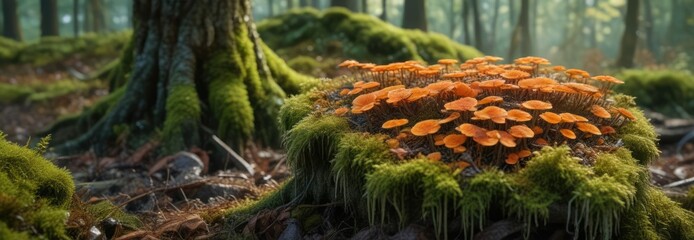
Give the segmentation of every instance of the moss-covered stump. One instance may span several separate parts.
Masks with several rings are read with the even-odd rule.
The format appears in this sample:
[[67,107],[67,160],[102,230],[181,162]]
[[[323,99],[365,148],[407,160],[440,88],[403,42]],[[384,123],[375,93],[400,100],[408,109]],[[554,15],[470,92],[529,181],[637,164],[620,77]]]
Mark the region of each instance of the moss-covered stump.
[[79,55],[82,57],[92,57],[117,56],[126,45],[132,34],[131,30],[101,35],[93,34],[86,34],[78,38],[64,37],[47,37],[41,38],[38,42],[27,44],[20,43],[6,38],[0,38],[0,64],[22,64],[43,65],[63,60],[74,55]]
[[18,146],[5,140],[0,133],[0,239],[32,239],[36,238],[51,239],[70,239],[67,235],[65,229],[65,222],[68,217],[68,209],[74,190],[74,185],[70,174],[66,171],[58,168],[40,155],[41,148],[37,151]]
[[[646,164],[657,157],[656,134],[631,97],[610,94],[611,87],[623,82],[611,76],[591,76],[585,71],[549,65],[549,61],[535,57],[519,58],[512,64],[493,64],[501,58],[485,57],[468,60],[458,66],[455,59],[442,59],[438,65],[424,66],[414,61],[377,65],[347,61],[340,65],[353,71],[352,77],[325,85],[314,91],[291,98],[280,112],[281,126],[287,130],[285,142],[288,150],[288,164],[296,175],[275,196],[272,202],[264,200],[244,210],[276,207],[289,202],[309,204],[341,203],[356,221],[356,228],[377,226],[391,233],[412,223],[429,226],[440,239],[457,238],[469,239],[493,233],[496,238],[515,237],[542,239],[553,237],[595,239],[694,239],[694,213],[682,208],[650,184]],[[497,228],[496,223],[514,223],[517,228]],[[232,218],[238,217],[239,210],[231,210]]]
[[257,27],[261,36],[271,48],[283,55],[294,56],[300,55],[323,56],[338,56],[344,59],[354,59],[362,61],[368,61],[381,64],[394,61],[417,60],[432,63],[442,58],[468,59],[482,55],[479,51],[469,46],[462,45],[441,34],[402,29],[382,21],[375,17],[364,14],[352,13],[344,8],[330,8],[322,12],[311,8],[293,9],[286,13],[260,22]]
[[136,25],[132,39],[121,60],[111,65],[105,74],[109,76],[112,94],[81,115],[69,118],[56,124],[55,130],[59,132],[55,151],[66,153],[82,151],[92,147],[99,155],[107,154],[118,138],[125,141],[134,149],[152,139],[158,140],[161,147],[156,154],[165,155],[195,147],[203,148],[220,153],[224,152],[212,141],[211,135],[218,136],[238,151],[250,138],[270,146],[279,145],[278,132],[275,119],[286,95],[298,93],[315,80],[293,71],[260,40],[250,17],[250,1],[197,1],[149,1],[137,2],[134,7]]
[[689,118],[694,116],[694,76],[686,72],[680,72],[672,70],[627,70],[619,74],[620,79],[624,79],[625,84],[617,87],[616,91],[624,93],[636,97],[636,103],[640,106],[647,109],[658,112],[670,117],[685,117]]

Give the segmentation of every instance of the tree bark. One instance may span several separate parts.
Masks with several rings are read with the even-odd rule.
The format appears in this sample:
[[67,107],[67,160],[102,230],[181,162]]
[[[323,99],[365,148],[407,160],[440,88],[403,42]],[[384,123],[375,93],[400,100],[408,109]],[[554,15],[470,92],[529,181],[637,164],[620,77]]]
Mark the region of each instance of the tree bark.
[[268,0],[268,11],[269,17],[275,16],[274,15],[274,10],[273,12],[274,6],[274,0]]
[[651,53],[657,60],[659,53],[657,40],[654,33],[654,28],[655,22],[652,11],[652,7],[651,0],[643,0],[644,4],[644,9],[645,19],[644,28],[648,47]]
[[470,0],[471,2],[471,6],[473,13],[473,18],[475,37],[475,47],[479,50],[483,52],[485,51],[485,46],[483,37],[486,33],[482,24],[480,17],[478,2],[478,0]]
[[361,0],[361,4],[362,10],[363,13],[368,14],[368,1],[366,0]]
[[463,29],[463,43],[469,45],[471,45],[472,40],[469,28],[469,22],[470,16],[469,11],[470,13],[470,8],[468,3],[467,0],[463,0],[462,3],[462,10],[461,8],[462,16],[462,21],[461,21]]
[[490,37],[488,49],[489,53],[490,53],[494,52],[496,44],[496,36],[497,26],[499,11],[500,4],[500,0],[495,0],[494,5],[494,10],[490,27]]
[[512,36],[511,43],[509,51],[509,58],[514,59],[521,56],[529,56],[532,51],[532,47],[531,43],[529,26],[529,0],[521,0],[521,10],[519,18],[515,27],[513,31]]
[[356,0],[331,0],[331,7],[344,7],[348,9],[353,12],[359,12],[359,2]]
[[[70,153],[82,151],[92,147],[97,155],[108,155],[119,138],[128,141],[135,139],[161,139],[159,155],[169,154],[195,147],[206,148],[214,152],[222,152],[210,141],[212,133],[240,151],[244,143],[252,138],[268,145],[278,146],[278,131],[275,122],[277,112],[286,92],[294,94],[299,91],[298,75],[287,67],[284,62],[262,43],[255,29],[250,8],[250,0],[136,0],[133,8],[135,25],[131,45],[130,58],[122,58],[121,62],[132,69],[126,82],[106,98],[111,101],[105,101],[93,109],[110,109],[94,119],[85,134],[66,138],[70,140],[56,147],[57,152]],[[119,132],[114,129],[128,129]]]
[[382,12],[380,16],[380,19],[383,21],[387,22],[388,20],[387,9],[388,7],[387,0],[382,0]]
[[72,13],[73,19],[73,34],[75,38],[79,36],[79,18],[78,20],[79,14],[79,0],[73,0],[73,15]]
[[288,0],[286,1],[287,5],[287,9],[295,8],[294,7],[294,0]]
[[306,7],[310,6],[309,0],[300,0],[300,7]]
[[41,30],[41,36],[59,36],[59,26],[58,11],[57,0],[41,0],[40,2],[41,18],[41,22],[40,26]]
[[426,0],[405,0],[404,7],[404,11],[402,23],[402,27],[408,29],[418,29],[423,31],[427,31],[426,6]]
[[449,18],[449,37],[454,40],[454,35],[456,26],[455,22],[456,23],[455,19],[456,19],[454,7],[455,3],[455,0],[449,0],[449,14],[448,12]]
[[85,14],[84,12],[85,18],[84,27],[86,32],[102,32],[107,29],[106,18],[105,10],[101,1],[102,0],[86,0],[85,7]]
[[622,36],[620,49],[619,56],[616,63],[617,67],[627,68],[631,68],[634,64],[633,59],[635,54],[637,39],[638,22],[639,8],[639,0],[627,0],[627,7],[625,19],[625,29]]
[[17,0],[2,0],[3,18],[3,36],[18,41],[22,41],[22,35],[19,16],[17,11],[18,7]]

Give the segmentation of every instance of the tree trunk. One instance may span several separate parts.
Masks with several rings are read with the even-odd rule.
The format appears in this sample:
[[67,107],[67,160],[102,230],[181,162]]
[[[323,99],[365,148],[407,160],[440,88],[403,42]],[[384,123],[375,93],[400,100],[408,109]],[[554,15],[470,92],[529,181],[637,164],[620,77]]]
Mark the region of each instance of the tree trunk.
[[515,2],[518,0],[509,0],[509,21],[512,26],[514,25],[514,24],[513,20],[514,22],[517,18],[516,17],[516,11]]
[[218,152],[211,140],[212,133],[227,142],[234,148],[240,150],[245,142],[252,138],[269,145],[279,145],[278,134],[275,118],[286,92],[294,94],[300,90],[298,80],[307,79],[294,72],[260,40],[251,17],[250,0],[136,0],[134,6],[134,33],[130,45],[131,49],[120,59],[125,69],[132,69],[126,82],[106,98],[110,99],[92,109],[110,109],[92,117],[88,111],[82,117],[92,119],[87,131],[80,136],[67,137],[68,141],[56,147],[56,151],[65,153],[80,152],[91,146],[98,155],[107,155],[117,139],[129,141],[137,139],[139,144],[145,143],[141,139],[159,139],[161,143],[158,154],[163,155],[198,147]]
[[368,1],[366,0],[361,0],[361,4],[362,10],[363,13],[368,14]]
[[500,0],[495,0],[494,5],[494,10],[490,27],[490,37],[488,49],[487,49],[490,54],[494,52],[495,51],[496,41],[496,36],[497,26],[499,11],[500,4]]
[[41,18],[41,22],[40,26],[41,30],[41,36],[59,36],[59,26],[58,11],[57,0],[41,0],[40,2]]
[[359,2],[356,0],[331,0],[331,7],[344,7],[348,9],[353,12],[359,12]]
[[17,11],[18,7],[17,0],[2,0],[3,18],[3,36],[12,39],[19,41],[22,41],[22,35],[19,16]]
[[288,0],[286,1],[287,5],[287,9],[295,8],[294,7],[294,0]]
[[511,43],[509,51],[509,58],[513,59],[517,58],[521,56],[529,56],[532,51],[532,47],[531,43],[529,26],[529,0],[521,0],[521,10],[519,18],[515,27],[513,31],[512,36]]
[[479,50],[483,52],[485,51],[485,49],[483,37],[485,35],[485,31],[481,22],[478,4],[478,0],[471,0],[471,6],[473,13],[473,18],[475,37],[475,47]]
[[388,7],[387,0],[382,0],[382,12],[380,16],[380,19],[385,22],[389,21],[388,20],[387,9]]
[[646,38],[648,47],[651,53],[657,60],[659,53],[657,40],[654,33],[654,29],[655,21],[653,17],[651,0],[644,0],[644,7],[645,21],[644,25]]
[[321,9],[321,7],[320,0],[313,0],[311,6],[312,6],[317,9]]
[[455,18],[456,20],[455,12],[454,8],[455,0],[449,0],[449,14],[448,12],[449,18],[449,37],[452,39],[454,39],[455,27],[456,29]]
[[101,0],[86,0],[84,13],[85,19],[84,24],[84,28],[86,32],[101,32],[106,30],[106,20],[105,11],[102,4]]
[[463,29],[463,43],[469,45],[471,45],[472,39],[471,41],[471,36],[469,28],[469,16],[470,8],[468,3],[467,0],[463,0],[462,3],[462,10],[461,8],[462,16],[462,21],[461,21]]
[[627,7],[625,19],[625,28],[624,32],[622,36],[619,57],[617,61],[617,67],[630,68],[634,65],[633,59],[635,54],[637,39],[638,22],[639,8],[639,0],[627,0]]
[[404,11],[402,23],[402,27],[408,29],[418,29],[423,31],[427,31],[426,6],[426,0],[405,0],[404,7]]
[[73,34],[75,38],[79,36],[79,18],[78,20],[79,14],[79,0],[73,0],[73,15],[72,13],[73,19]]
[[300,0],[299,5],[300,3],[300,7],[306,7],[310,6],[309,0]]
[[273,7],[274,5],[274,0],[268,0],[268,11],[269,17],[275,16],[274,15]]

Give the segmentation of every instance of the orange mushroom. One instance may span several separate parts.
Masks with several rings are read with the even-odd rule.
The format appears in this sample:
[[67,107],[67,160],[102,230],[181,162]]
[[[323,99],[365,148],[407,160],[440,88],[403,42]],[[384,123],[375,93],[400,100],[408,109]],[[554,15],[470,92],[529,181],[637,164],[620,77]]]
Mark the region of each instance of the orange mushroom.
[[467,84],[461,82],[457,82],[454,84],[454,88],[453,90],[456,95],[460,97],[475,97],[477,96],[477,92],[474,90]]
[[546,139],[542,138],[539,138],[534,141],[534,142],[536,145],[545,146],[549,145],[549,144]]
[[570,87],[578,91],[588,93],[594,93],[598,92],[598,88],[595,87],[591,85],[579,83],[571,82],[567,83],[563,83],[562,85]]
[[510,127],[508,131],[511,136],[518,138],[532,138],[535,136],[535,132],[531,129],[525,125],[517,125]]
[[374,88],[380,86],[380,83],[378,82],[370,82],[363,84],[361,87],[361,88],[366,89]]
[[338,116],[342,116],[349,111],[349,108],[345,107],[340,107],[335,110],[335,115]]
[[551,112],[545,112],[541,114],[540,113],[540,118],[551,124],[557,124],[561,122],[562,120],[561,116],[555,113]]
[[452,121],[459,118],[462,115],[458,112],[453,112],[447,117],[438,121],[440,125],[441,124],[444,124]]
[[472,124],[467,123],[463,123],[455,129],[468,137],[473,137],[477,135],[484,134],[485,134],[486,130],[485,129]]
[[525,79],[518,81],[518,85],[520,88],[529,89],[538,89],[554,85],[558,84],[557,83],[554,79],[552,79],[544,77],[536,77],[538,78],[533,78]]
[[342,68],[346,67],[351,67],[359,64],[359,62],[354,60],[346,60],[344,61],[337,66]]
[[532,129],[533,133],[536,135],[542,134],[544,131],[544,129],[538,126],[533,126]]
[[568,113],[560,113],[559,116],[561,117],[561,121],[568,123],[573,123],[578,121],[574,114]]
[[526,149],[519,151],[518,154],[520,158],[523,158],[528,157],[532,155],[531,151],[530,151]]
[[529,73],[523,71],[515,70],[506,70],[505,72],[501,74],[501,78],[502,77],[509,80],[517,80],[527,78],[531,76]]
[[367,94],[364,94],[357,97],[352,101],[352,113],[358,114],[362,113],[371,109],[375,106],[377,98],[375,94],[371,93]]
[[386,140],[386,144],[392,149],[398,148],[400,144],[399,140],[394,138],[391,138]]
[[600,130],[594,125],[586,122],[577,122],[576,124],[577,128],[583,132],[589,133],[595,135],[600,135],[602,134]]
[[479,87],[482,88],[497,88],[501,86],[505,83],[505,80],[499,79],[496,79],[492,80],[488,80],[480,82]]
[[510,165],[514,165],[518,163],[519,159],[519,158],[518,154],[514,153],[509,153],[505,161],[506,163]]
[[551,103],[538,100],[528,100],[530,101],[526,101],[521,104],[523,107],[532,110],[547,110],[552,109],[552,105]]
[[444,108],[447,110],[460,111],[475,111],[476,109],[475,107],[478,103],[476,99],[471,97],[465,97],[454,101],[444,104]]
[[504,124],[507,115],[507,111],[504,109],[499,107],[493,106],[488,106],[481,110],[475,111],[474,113],[475,117],[476,117],[481,120],[487,120],[491,119],[494,122],[500,124]]
[[596,116],[601,118],[605,118],[606,119],[611,117],[611,115],[607,110],[602,107],[598,105],[593,105],[591,108],[591,113],[592,113]]
[[621,115],[633,121],[634,120],[636,120],[636,118],[629,110],[619,107],[621,108],[616,108],[616,111]]
[[560,129],[560,133],[565,137],[569,139],[576,139],[576,135],[575,134],[572,130],[568,129]]
[[439,92],[443,92],[451,90],[454,86],[453,82],[448,80],[443,80],[445,81],[440,81],[432,83],[426,86],[425,89],[429,90],[429,95],[435,95],[441,93]]
[[387,95],[388,97],[389,98],[385,101],[388,103],[394,104],[406,99],[413,93],[410,89],[397,89],[395,90],[389,91]]
[[507,119],[512,120],[518,122],[524,122],[528,121],[532,119],[532,115],[524,111],[517,109],[512,109],[507,112]]
[[478,101],[478,105],[480,105],[497,102],[503,102],[503,98],[499,96],[488,96]]
[[439,61],[438,59],[438,64],[447,65],[452,65],[458,63],[458,60],[454,59],[440,59]]
[[423,88],[416,87],[411,89],[411,94],[407,99],[408,102],[413,102],[418,100],[429,95],[429,90],[424,88]]
[[601,126],[600,130],[603,135],[608,135],[616,133],[616,131],[613,127],[609,126]]
[[442,156],[440,152],[433,152],[429,154],[426,157],[431,160],[437,162],[441,160]]
[[438,131],[441,127],[437,120],[432,119],[428,120],[424,120],[417,123],[412,127],[411,132],[413,135],[418,136],[424,136],[438,132]]
[[601,75],[602,76],[598,76],[592,77],[595,79],[602,82],[606,82],[616,84],[623,84],[624,82],[616,78],[611,76]]
[[486,133],[482,134],[478,134],[473,137],[473,140],[479,144],[483,146],[492,146],[496,145],[499,141],[500,137],[498,131],[494,130],[492,131],[487,131]]
[[389,120],[384,123],[383,122],[382,128],[386,129],[390,129],[402,126],[408,123],[410,121],[407,119],[391,119],[393,120]]
[[467,136],[466,136],[462,134],[450,134],[446,136],[445,136],[443,140],[444,143],[447,148],[451,148],[452,149],[457,147],[464,143],[467,139]]
[[511,148],[516,147],[517,143],[516,144],[516,139],[512,135],[505,131],[498,131],[500,137],[499,140],[501,144],[507,147]]

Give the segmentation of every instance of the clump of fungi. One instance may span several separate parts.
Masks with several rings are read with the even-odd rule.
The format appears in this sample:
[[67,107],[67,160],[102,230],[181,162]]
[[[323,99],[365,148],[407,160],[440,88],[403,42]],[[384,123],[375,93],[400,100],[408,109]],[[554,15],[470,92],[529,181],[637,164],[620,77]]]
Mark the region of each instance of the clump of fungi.
[[[620,141],[615,136],[616,130],[626,123],[635,120],[634,114],[623,108],[616,107],[607,99],[612,87],[623,82],[611,76],[591,76],[583,70],[552,66],[548,60],[538,57],[525,57],[514,60],[514,64],[494,64],[502,58],[488,56],[468,60],[459,65],[455,59],[440,59],[436,65],[425,66],[417,62],[411,61],[379,65],[348,60],[338,65],[351,71],[357,81],[337,90],[338,102],[343,104],[334,107],[334,114],[349,118],[352,127],[360,131],[389,135],[385,141],[402,160],[419,156],[431,156],[431,161],[440,161],[452,167],[480,169],[480,165],[493,166],[510,171],[522,167],[534,152],[545,146],[566,145],[575,150],[577,145],[588,146],[590,151],[619,147]],[[595,160],[582,148],[583,164],[589,165]]]

